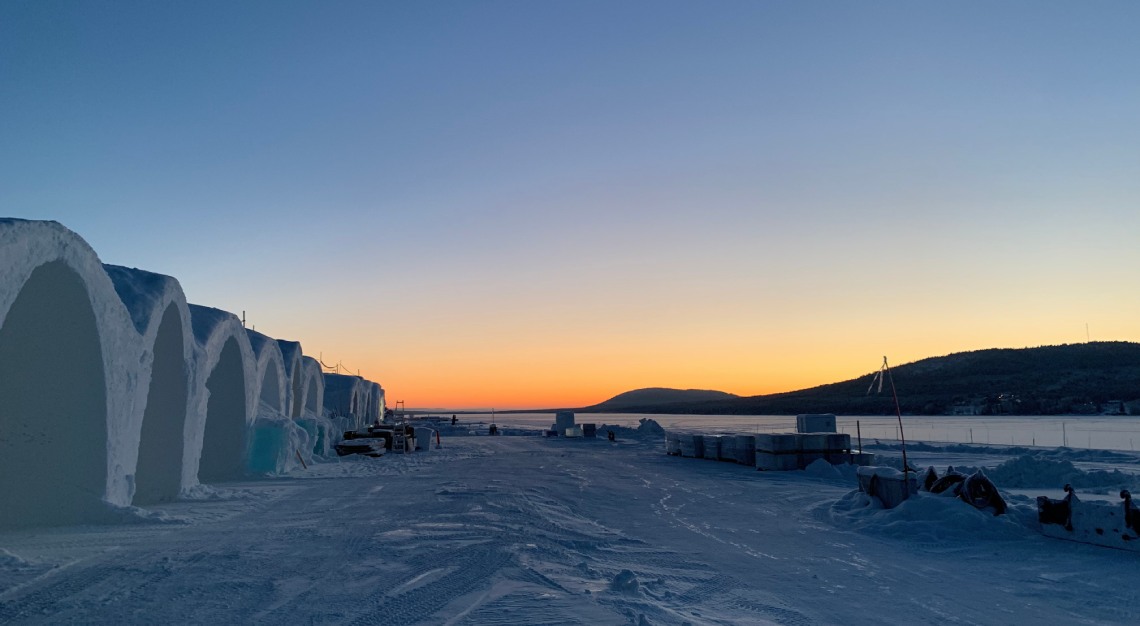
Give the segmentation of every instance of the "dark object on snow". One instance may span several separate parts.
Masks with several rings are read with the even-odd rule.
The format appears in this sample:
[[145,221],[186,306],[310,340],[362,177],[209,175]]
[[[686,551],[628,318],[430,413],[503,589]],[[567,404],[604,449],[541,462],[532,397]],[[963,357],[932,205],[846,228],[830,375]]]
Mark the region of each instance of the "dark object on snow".
[[948,491],[958,496],[962,484],[966,479],[966,475],[956,472],[954,473],[949,473],[937,479],[931,486],[929,490],[931,493],[938,494]]
[[1130,492],[1123,490],[1119,493],[1123,501],[1120,505],[1104,502],[1084,502],[1079,499],[1070,485],[1065,485],[1066,496],[1062,499],[1055,500],[1042,496],[1037,498],[1038,516],[1042,533],[1051,537],[1096,545],[1140,552],[1140,510],[1133,505]]
[[489,428],[489,435],[493,436],[498,435],[498,428],[496,424],[491,424]]
[[371,457],[381,457],[384,453],[384,449],[383,442],[373,439],[359,439],[343,441],[335,445],[335,450],[338,456],[346,456],[354,454],[360,454]]
[[451,423],[453,426],[457,424],[457,417],[456,415],[452,415],[451,419]]
[[968,476],[955,470],[953,466],[949,466],[945,475],[938,477],[933,467],[929,467],[925,472],[922,480],[926,491],[935,494],[948,493],[981,510],[992,509],[995,515],[1001,515],[1006,512],[1007,506],[993,482],[980,470]]
[[920,482],[922,490],[931,491],[931,488],[938,479],[937,473],[933,466],[928,466]]
[[981,510],[992,509],[995,516],[1004,514],[1008,508],[994,483],[979,470],[964,479],[957,495],[967,503]]
[[1054,500],[1044,496],[1037,497],[1038,519],[1041,524],[1051,524],[1060,525],[1070,532],[1073,530],[1071,519],[1071,500],[1073,493],[1071,485],[1067,484],[1063,488],[1067,496],[1059,500]]
[[615,433],[611,430],[609,430],[607,435],[608,441],[613,442],[616,440]]
[[590,423],[581,423],[582,433],[583,437],[590,438],[596,438],[597,431],[596,430],[596,424]]

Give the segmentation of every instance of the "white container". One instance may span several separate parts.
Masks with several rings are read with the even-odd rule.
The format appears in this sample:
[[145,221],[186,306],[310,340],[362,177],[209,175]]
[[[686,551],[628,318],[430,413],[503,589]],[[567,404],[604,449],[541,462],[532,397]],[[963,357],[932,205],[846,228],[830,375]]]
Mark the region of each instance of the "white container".
[[719,461],[727,461],[736,462],[736,449],[737,443],[735,435],[723,435],[719,437],[719,449],[717,457]]
[[424,451],[429,451],[436,441],[434,430],[424,427],[415,427],[414,432],[414,438],[416,445],[415,450]]
[[703,435],[703,451],[702,458],[713,460],[718,460],[720,445],[720,436],[714,435]]
[[556,413],[555,430],[562,432],[575,426],[575,416],[573,412],[567,411],[560,411]]
[[798,453],[801,448],[800,439],[801,435],[797,434],[775,433],[767,433],[754,435],[756,452],[783,453]]
[[694,434],[678,434],[678,440],[681,453],[681,456],[691,458],[699,456]]
[[892,468],[880,467],[858,467],[857,473],[860,489],[869,495],[878,498],[885,508],[893,508],[911,496],[917,493],[917,476],[915,472],[904,473]]
[[800,436],[801,448],[799,459],[799,468],[804,469],[812,463],[820,459],[826,459],[828,454],[827,447],[827,433],[805,433]]
[[825,432],[832,433],[836,432],[836,418],[834,414],[802,414],[797,416],[797,432],[802,433],[821,433]]
[[761,451],[755,452],[755,464],[758,470],[779,471],[786,471],[799,469],[799,453],[773,453]]
[[564,436],[568,438],[578,438],[583,436],[583,433],[581,427],[575,426],[564,429]]
[[735,459],[737,463],[750,466],[755,466],[756,460],[755,452],[756,452],[755,436],[751,435],[737,435],[733,437],[736,441],[735,448]]

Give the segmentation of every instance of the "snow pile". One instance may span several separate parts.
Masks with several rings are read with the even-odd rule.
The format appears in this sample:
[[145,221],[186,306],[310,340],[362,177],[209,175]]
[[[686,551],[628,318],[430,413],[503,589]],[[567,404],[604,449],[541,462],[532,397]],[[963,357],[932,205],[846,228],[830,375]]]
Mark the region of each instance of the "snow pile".
[[632,439],[645,442],[651,441],[657,443],[665,438],[665,430],[660,424],[651,418],[640,418],[638,428],[632,428],[623,426],[603,424],[597,428],[598,435],[603,437],[605,432],[613,432],[617,438]]
[[843,473],[834,465],[833,465],[825,459],[816,459],[803,470],[805,474],[816,478],[829,479],[838,479],[843,477]]
[[95,252],[76,234],[57,223],[0,218],[0,396],[3,400],[4,435],[0,442],[0,526],[21,526],[78,522],[100,515],[107,505],[127,506],[133,497],[141,418],[135,407],[141,344],[139,334]]
[[977,509],[956,498],[920,491],[891,509],[884,509],[878,500],[858,490],[853,490],[826,509],[826,517],[835,525],[867,533],[898,539],[933,544],[952,542],[971,542],[979,539],[1004,540],[1023,538],[1033,533],[1031,529],[1036,519],[1036,511],[1025,498],[1016,499],[1017,505],[1011,506],[1006,515],[996,516],[991,512]]
[[633,572],[627,569],[623,569],[611,580],[610,587],[613,591],[625,594],[637,594],[639,591],[640,584]]
[[987,470],[987,475],[996,484],[1006,488],[1058,488],[1067,483],[1079,488],[1134,488],[1137,484],[1136,476],[1116,470],[1109,471],[1099,470],[1084,471],[1075,467],[1070,460],[1056,460],[1034,455],[1023,455],[1016,458],[1007,460],[991,470]]

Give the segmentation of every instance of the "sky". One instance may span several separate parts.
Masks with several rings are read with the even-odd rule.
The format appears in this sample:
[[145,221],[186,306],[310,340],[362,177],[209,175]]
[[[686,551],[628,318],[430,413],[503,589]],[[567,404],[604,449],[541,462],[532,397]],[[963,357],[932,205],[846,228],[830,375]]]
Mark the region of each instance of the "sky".
[[305,353],[376,381],[408,407],[548,408],[582,406],[640,387],[703,388],[748,395],[794,390],[876,371],[884,354],[895,364],[966,350],[1140,338],[1140,37],[1140,5],[1133,2],[522,2],[69,2],[6,0],[0,4],[0,216],[58,220],[85,238],[104,261],[178,277],[190,302],[242,313],[259,332],[301,342]]

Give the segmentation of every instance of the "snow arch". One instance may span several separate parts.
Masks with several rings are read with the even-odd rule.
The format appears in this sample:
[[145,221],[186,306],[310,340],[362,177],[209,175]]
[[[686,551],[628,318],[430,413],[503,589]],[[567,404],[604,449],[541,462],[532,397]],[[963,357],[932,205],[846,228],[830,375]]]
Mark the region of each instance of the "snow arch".
[[296,419],[302,417],[303,397],[303,382],[304,375],[302,361],[303,355],[300,342],[290,341],[277,339],[277,343],[283,358],[288,389],[286,402],[287,413],[291,418]]
[[197,349],[190,389],[190,403],[185,432],[190,484],[234,480],[244,475],[248,432],[258,405],[257,365],[248,336],[239,319],[231,313],[208,307],[189,305],[193,331]]
[[302,415],[310,417],[319,417],[323,414],[325,386],[324,378],[320,364],[317,360],[311,357],[302,357],[303,375]]
[[284,360],[278,342],[256,331],[246,330],[257,366],[256,373],[257,395],[260,403],[265,403],[273,412],[279,415],[286,415],[288,411],[287,401],[288,387]]
[[347,418],[348,426],[354,429],[360,427],[361,423],[360,407],[361,403],[362,379],[357,376],[325,373],[324,378],[324,408],[334,417]]
[[190,313],[181,287],[175,278],[136,269],[107,265],[105,269],[141,338],[141,356],[133,419],[141,423],[135,472],[134,504],[149,504],[176,499],[186,483],[187,473],[185,447],[186,418],[189,401],[189,378],[194,351],[194,343],[190,325]]
[[370,402],[370,412],[367,419],[371,422],[379,421],[382,416],[383,412],[381,401],[380,384],[373,382],[369,382]]
[[[57,223],[0,218],[0,503],[0,526],[25,526],[68,523],[98,519],[107,512],[106,504],[129,505],[133,491],[131,476],[136,461],[138,429],[132,406],[137,380],[140,341],[95,252],[76,234]],[[67,463],[60,462],[59,449],[66,452]]]

